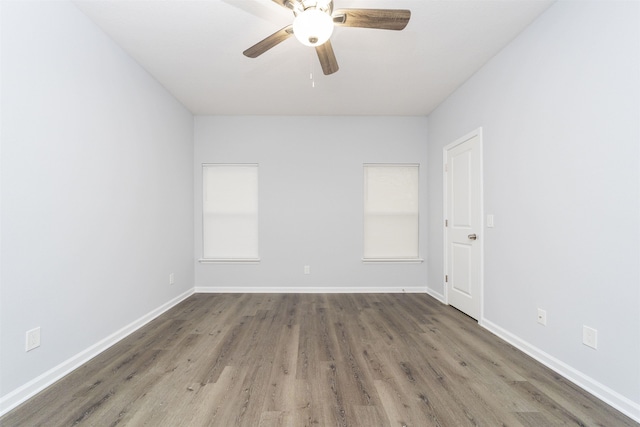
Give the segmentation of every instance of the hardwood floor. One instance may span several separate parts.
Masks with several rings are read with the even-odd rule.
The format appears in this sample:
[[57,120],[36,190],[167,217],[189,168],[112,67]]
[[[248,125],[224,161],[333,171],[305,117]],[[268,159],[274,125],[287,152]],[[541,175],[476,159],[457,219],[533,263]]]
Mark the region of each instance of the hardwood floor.
[[556,426],[561,425],[608,426],[635,426],[639,425],[496,337],[459,312],[423,294],[196,294],[0,419],[1,426],[301,426]]

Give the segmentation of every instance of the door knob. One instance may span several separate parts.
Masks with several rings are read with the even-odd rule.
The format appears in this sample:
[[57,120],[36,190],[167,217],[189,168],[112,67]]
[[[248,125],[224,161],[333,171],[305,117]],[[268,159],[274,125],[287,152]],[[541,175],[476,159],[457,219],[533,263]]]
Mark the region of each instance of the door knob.
[[477,240],[477,238],[476,234],[469,234],[468,237],[468,239],[473,240]]

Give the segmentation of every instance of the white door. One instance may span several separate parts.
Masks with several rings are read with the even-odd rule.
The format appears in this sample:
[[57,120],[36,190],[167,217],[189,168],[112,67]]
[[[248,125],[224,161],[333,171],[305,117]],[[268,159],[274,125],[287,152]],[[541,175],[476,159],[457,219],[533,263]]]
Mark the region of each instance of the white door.
[[482,154],[481,128],[444,147],[445,211],[445,273],[447,302],[477,320],[481,318],[482,263]]

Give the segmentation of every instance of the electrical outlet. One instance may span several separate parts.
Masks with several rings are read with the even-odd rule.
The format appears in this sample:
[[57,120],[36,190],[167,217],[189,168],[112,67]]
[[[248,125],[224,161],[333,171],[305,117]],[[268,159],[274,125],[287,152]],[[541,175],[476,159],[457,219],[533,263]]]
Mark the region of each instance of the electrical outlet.
[[310,267],[309,265],[305,265],[304,268],[304,274],[306,275],[310,274]]
[[547,319],[546,315],[546,311],[542,309],[538,308],[537,315],[537,322],[542,325],[546,326]]
[[33,329],[26,332],[26,350],[27,352],[36,348],[40,346],[40,327],[38,327]]
[[597,349],[597,330],[593,328],[583,325],[583,344],[588,346],[594,349]]
[[169,285],[173,285],[175,283],[174,274],[175,273],[170,273],[169,276]]

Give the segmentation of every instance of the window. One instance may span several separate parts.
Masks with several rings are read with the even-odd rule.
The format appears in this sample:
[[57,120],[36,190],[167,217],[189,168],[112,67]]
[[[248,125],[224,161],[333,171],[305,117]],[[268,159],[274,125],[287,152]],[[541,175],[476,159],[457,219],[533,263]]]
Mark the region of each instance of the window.
[[419,261],[419,235],[418,231],[419,217],[418,201],[419,165],[415,164],[364,164],[364,261]]
[[258,261],[258,164],[203,164],[203,261]]

